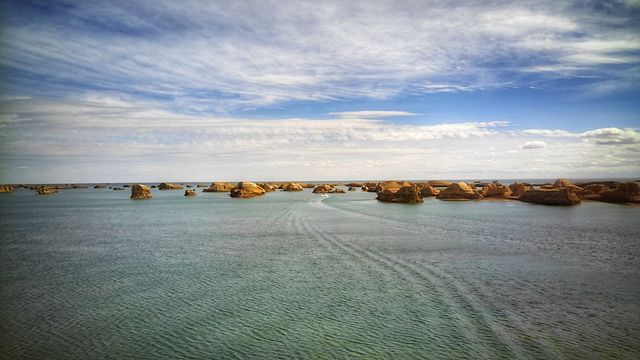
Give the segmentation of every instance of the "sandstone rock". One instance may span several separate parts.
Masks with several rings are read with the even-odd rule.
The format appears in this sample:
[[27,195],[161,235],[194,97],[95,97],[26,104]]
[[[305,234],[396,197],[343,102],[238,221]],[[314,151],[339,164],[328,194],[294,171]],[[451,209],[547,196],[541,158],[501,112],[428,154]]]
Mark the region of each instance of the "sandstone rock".
[[177,184],[167,183],[160,183],[158,187],[159,190],[178,190],[182,189],[182,186]]
[[420,188],[421,194],[423,197],[427,197],[436,196],[438,195],[440,191],[434,188],[431,184],[427,183],[417,183],[419,184],[415,184]]
[[300,184],[296,183],[286,183],[288,184],[283,184],[284,187],[281,189],[284,191],[302,191],[304,190],[304,186]]
[[358,183],[352,182],[351,183],[345,184],[345,186],[350,187],[356,188],[361,187],[365,184],[361,183]]
[[266,193],[264,189],[256,184],[252,182],[241,182],[230,191],[230,196],[234,198],[249,198],[263,195]]
[[315,184],[307,183],[301,183],[300,185],[304,186],[302,187],[305,188],[314,188],[315,186]]
[[437,199],[448,200],[463,200],[479,199],[482,197],[475,188],[475,187],[463,182],[459,182],[457,183],[453,183],[443,190],[441,190],[437,196]]
[[235,186],[230,183],[226,182],[213,182],[208,188],[201,190],[204,192],[230,192],[234,187]]
[[120,191],[125,190],[125,188],[121,187],[116,187],[112,189],[115,191]]
[[573,205],[580,204],[580,198],[570,189],[565,187],[565,188],[546,190],[543,189],[539,190],[530,190],[523,193],[518,197],[520,201],[539,204],[552,205]]
[[146,185],[140,184],[134,184],[131,188],[131,199],[151,199],[152,197],[150,188]]
[[349,186],[348,189],[348,191],[356,191],[356,187],[352,186]]
[[582,199],[591,200],[595,200],[599,199],[601,193],[609,191],[608,187],[602,184],[590,184],[583,186],[581,191],[575,193]]
[[523,193],[532,189],[531,185],[527,183],[515,183],[508,186],[511,191],[513,196],[519,196]]
[[377,200],[386,202],[403,203],[422,203],[423,200],[420,189],[416,184],[409,182],[402,182],[390,181],[379,184],[377,194]]
[[369,183],[365,183],[362,187],[362,191],[369,192],[377,192],[378,190],[378,183],[367,182]]
[[42,195],[48,195],[58,193],[58,190],[55,188],[46,186],[42,185],[44,186],[39,186],[37,189],[37,194]]
[[266,192],[271,192],[276,190],[276,187],[273,186],[269,184],[265,183],[262,183],[258,185],[263,188],[265,191]]
[[197,196],[197,194],[194,190],[190,189],[186,189],[188,190],[185,190],[184,196],[190,197],[195,196]]
[[453,184],[449,181],[437,180],[431,180],[433,181],[429,181],[429,184],[434,187],[447,187]]
[[13,186],[7,185],[0,185],[0,193],[9,193],[14,191],[14,190]]
[[343,189],[339,188],[335,188],[332,193],[341,194],[343,194],[347,192]]
[[96,185],[95,184],[94,189],[102,189],[107,188],[107,185],[103,184],[98,184],[100,185]]
[[318,186],[314,188],[313,193],[330,193],[334,191],[333,187],[331,185],[327,184],[321,184],[323,185],[318,185]]
[[508,186],[497,183],[490,183],[485,185],[480,192],[480,194],[485,197],[507,197],[511,196],[512,192]]
[[616,189],[607,191],[600,193],[599,200],[606,202],[615,203],[640,203],[640,184],[633,182],[628,182],[626,183],[620,183]]
[[559,179],[554,182],[554,183],[552,187],[554,189],[568,188],[569,189],[573,192],[579,192],[583,190],[584,189],[580,187],[573,184],[567,179]]
[[128,184],[126,184],[122,186],[125,188],[128,188],[132,186]]

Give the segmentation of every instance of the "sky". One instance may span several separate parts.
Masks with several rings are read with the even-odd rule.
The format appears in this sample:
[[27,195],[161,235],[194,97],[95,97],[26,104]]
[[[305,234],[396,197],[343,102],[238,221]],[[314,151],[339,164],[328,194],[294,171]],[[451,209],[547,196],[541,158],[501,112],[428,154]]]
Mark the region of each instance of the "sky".
[[0,1],[0,183],[291,180],[613,178],[640,176],[640,0],[612,1],[170,1]]

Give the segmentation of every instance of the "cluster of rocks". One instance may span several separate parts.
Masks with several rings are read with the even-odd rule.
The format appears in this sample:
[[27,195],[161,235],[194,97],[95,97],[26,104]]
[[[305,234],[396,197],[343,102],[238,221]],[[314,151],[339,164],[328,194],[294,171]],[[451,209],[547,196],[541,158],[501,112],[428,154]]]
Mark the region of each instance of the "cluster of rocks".
[[345,189],[337,188],[336,189],[335,185],[329,184],[322,184],[315,187],[312,192],[315,193],[346,193]]

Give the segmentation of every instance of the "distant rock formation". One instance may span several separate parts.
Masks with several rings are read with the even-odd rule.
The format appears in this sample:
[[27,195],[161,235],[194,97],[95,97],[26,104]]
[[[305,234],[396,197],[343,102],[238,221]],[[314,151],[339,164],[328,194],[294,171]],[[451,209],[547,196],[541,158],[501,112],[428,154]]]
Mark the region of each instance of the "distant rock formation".
[[356,191],[356,187],[352,186],[349,186],[348,189],[348,191]]
[[484,197],[502,197],[509,198],[512,194],[512,190],[508,186],[498,183],[488,183],[483,186],[479,193]]
[[520,201],[539,204],[550,205],[576,205],[581,203],[580,198],[574,193],[572,189],[564,187],[566,188],[544,190],[546,189],[536,190],[530,190],[523,193],[518,197]]
[[378,190],[378,183],[368,182],[369,183],[365,183],[361,188],[362,188],[362,191],[369,192],[377,192]]
[[582,199],[585,200],[599,200],[601,194],[610,190],[608,187],[603,184],[590,184],[582,186],[582,190],[575,193]]
[[531,185],[527,183],[515,183],[508,186],[511,191],[513,196],[519,196],[523,193],[532,189]]
[[275,191],[277,187],[275,186],[273,186],[267,183],[262,183],[258,185],[263,188],[265,191],[266,192],[270,192]]
[[468,200],[479,199],[482,197],[475,187],[468,184],[464,182],[459,182],[457,183],[453,183],[443,190],[441,190],[437,196],[437,199],[446,200]]
[[304,186],[298,183],[286,183],[288,184],[283,184],[284,187],[281,187],[283,191],[288,191],[292,192],[297,191],[302,191],[304,190]]
[[49,195],[58,193],[58,189],[51,187],[46,186],[42,185],[44,186],[39,186],[37,189],[37,194],[42,195]]
[[113,190],[116,191],[121,191],[126,189],[122,187],[121,187],[114,187]]
[[122,186],[125,188],[128,188],[132,186],[128,184],[126,184]]
[[316,186],[312,192],[315,193],[330,193],[334,191],[334,187],[328,184],[323,184],[321,185]]
[[234,187],[235,186],[230,183],[226,182],[213,182],[209,187],[202,190],[202,192],[230,192]]
[[347,192],[343,189],[339,188],[334,188],[333,192],[331,193],[342,194],[346,193]]
[[315,184],[307,183],[300,183],[300,185],[304,188],[315,188],[316,185]]
[[575,193],[579,192],[583,190],[583,188],[575,185],[571,183],[568,179],[557,179],[552,186],[553,189],[559,189],[566,188],[570,190]]
[[181,185],[169,183],[163,183],[165,182],[161,183],[160,183],[158,187],[159,190],[178,190],[183,189]]
[[0,193],[9,193],[14,191],[14,190],[13,186],[9,185],[0,185]]
[[190,197],[197,196],[197,194],[194,190],[190,189],[186,189],[188,190],[185,190],[184,196]]
[[361,187],[365,184],[361,183],[351,182],[352,183],[345,184],[345,186],[350,187],[356,188]]
[[263,195],[266,193],[264,189],[256,184],[252,182],[239,182],[230,192],[230,196],[234,198],[250,198]]
[[417,183],[419,184],[415,184],[420,188],[421,194],[424,197],[429,197],[436,196],[438,195],[440,191],[434,188],[431,184],[427,183]]
[[134,184],[131,188],[131,199],[136,199],[134,200],[143,199],[151,199],[152,197],[150,188],[146,185],[140,184]]
[[453,183],[449,181],[437,180],[433,180],[428,182],[431,186],[436,187],[448,187]]
[[107,188],[107,185],[105,184],[97,184],[99,185],[95,185],[94,188],[95,189],[103,189]]
[[420,188],[414,183],[404,181],[404,182],[389,181],[378,184],[377,200],[385,202],[404,203],[422,203],[423,201]]
[[633,182],[628,182],[626,183],[620,183],[616,189],[602,192],[600,193],[599,200],[601,201],[613,203],[640,203],[640,184]]

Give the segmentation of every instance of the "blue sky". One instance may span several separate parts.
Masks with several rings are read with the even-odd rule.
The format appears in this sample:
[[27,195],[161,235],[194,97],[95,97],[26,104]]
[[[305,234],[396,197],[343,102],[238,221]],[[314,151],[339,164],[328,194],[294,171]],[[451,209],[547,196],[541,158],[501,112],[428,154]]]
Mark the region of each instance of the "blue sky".
[[0,114],[0,182],[93,181],[221,180],[443,178],[630,177],[640,175],[640,1],[459,1],[455,6],[439,1],[303,1],[292,4],[279,1],[1,1]]

